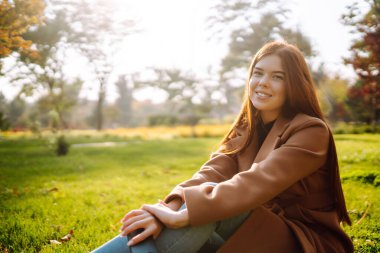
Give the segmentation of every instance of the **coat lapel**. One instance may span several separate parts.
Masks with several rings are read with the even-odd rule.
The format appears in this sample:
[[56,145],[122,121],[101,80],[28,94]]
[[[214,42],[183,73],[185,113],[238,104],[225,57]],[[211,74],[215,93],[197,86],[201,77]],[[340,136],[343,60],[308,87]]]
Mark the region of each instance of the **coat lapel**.
[[290,121],[290,119],[285,118],[281,116],[275,121],[275,122],[272,128],[265,139],[254,160],[254,164],[260,162],[266,158],[272,150],[273,151],[278,145],[281,137],[283,133],[289,125]]
[[239,167],[240,171],[245,171],[251,168],[253,161],[254,163],[254,158],[255,158],[258,152],[258,143],[257,138],[258,140],[257,133],[255,130],[251,143],[250,141],[250,143],[246,149],[245,147],[245,149],[241,155],[239,155]]

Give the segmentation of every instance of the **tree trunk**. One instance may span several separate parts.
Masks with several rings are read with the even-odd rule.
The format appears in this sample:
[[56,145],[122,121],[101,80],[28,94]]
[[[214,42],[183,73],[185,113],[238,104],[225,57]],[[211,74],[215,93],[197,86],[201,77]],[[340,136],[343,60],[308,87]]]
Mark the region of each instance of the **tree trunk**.
[[376,92],[377,86],[376,82],[374,82],[372,96],[371,100],[372,106],[372,113],[371,118],[372,132],[375,133],[376,133],[377,117],[376,119],[377,113],[377,101]]
[[105,96],[104,83],[101,83],[100,86],[99,96],[98,99],[96,113],[96,118],[97,130],[100,131],[102,130],[103,126],[103,107]]

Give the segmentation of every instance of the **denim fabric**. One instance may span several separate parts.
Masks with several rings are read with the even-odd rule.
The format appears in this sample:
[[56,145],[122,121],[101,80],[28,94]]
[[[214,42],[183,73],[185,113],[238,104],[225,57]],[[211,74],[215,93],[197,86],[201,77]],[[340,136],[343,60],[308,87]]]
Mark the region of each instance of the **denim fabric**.
[[130,247],[127,245],[128,241],[128,237],[122,237],[119,235],[114,238],[106,243],[93,251],[90,253],[158,253],[155,243],[152,237],[149,238],[137,245]]
[[130,249],[127,245],[128,241],[128,238],[126,237],[122,237],[119,235],[93,251],[90,253],[131,253]]
[[248,217],[248,213],[244,213],[244,214],[225,220],[204,225],[195,227],[186,227],[178,229],[164,229],[156,240],[156,245],[160,253],[184,253],[209,252],[216,251],[236,230],[244,221]]

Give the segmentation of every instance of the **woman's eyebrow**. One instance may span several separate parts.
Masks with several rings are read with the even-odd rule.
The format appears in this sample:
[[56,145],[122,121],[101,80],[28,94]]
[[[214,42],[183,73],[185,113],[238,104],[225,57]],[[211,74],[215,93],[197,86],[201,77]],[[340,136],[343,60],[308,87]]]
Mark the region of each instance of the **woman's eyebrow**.
[[[285,72],[283,71],[278,70],[276,71],[272,71],[272,73],[279,73],[285,75]],[[263,71],[265,70],[259,67],[255,67],[253,68],[261,71]]]

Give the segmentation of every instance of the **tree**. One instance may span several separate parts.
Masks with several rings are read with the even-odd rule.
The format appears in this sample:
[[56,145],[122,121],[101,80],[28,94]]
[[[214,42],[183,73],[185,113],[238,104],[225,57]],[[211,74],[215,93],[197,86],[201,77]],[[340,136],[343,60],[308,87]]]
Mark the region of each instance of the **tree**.
[[105,1],[95,1],[53,0],[48,1],[45,25],[32,30],[23,36],[33,41],[40,54],[38,58],[32,58],[27,55],[21,58],[21,65],[27,66],[27,72],[20,65],[17,69],[18,73],[13,81],[23,83],[23,93],[31,94],[35,91],[43,89],[49,98],[43,96],[42,100],[45,108],[50,105],[53,112],[58,115],[60,127],[68,127],[64,115],[70,107],[62,106],[67,104],[70,99],[76,100],[76,96],[68,98],[62,98],[71,84],[74,90],[80,89],[78,80],[68,79],[64,71],[66,52],[75,50],[79,57],[84,57],[88,60],[89,64],[99,85],[99,94],[96,109],[97,128],[101,130],[103,122],[103,107],[106,96],[106,86],[113,67],[112,56],[118,48],[114,45],[121,43],[131,24],[124,19],[115,20],[109,7]]
[[[357,3],[347,7],[348,9],[348,14],[343,15],[342,19],[345,24],[353,27],[355,32],[361,36],[354,41],[351,47],[351,57],[345,59],[345,63],[352,65],[358,77],[357,83],[348,90],[348,100],[350,105],[353,109],[358,120],[363,120],[371,123],[375,132],[376,124],[380,114],[380,27],[380,0],[366,0],[369,6],[368,12],[363,15],[362,14]],[[365,117],[362,115],[368,110]]]
[[[352,118],[358,121],[363,122],[369,124],[373,123],[373,110],[372,99],[373,97],[371,89],[369,86],[363,84],[361,80],[358,80],[353,86],[348,89],[346,102],[350,108],[351,114],[352,114]],[[376,124],[374,124],[375,129],[376,131]]]
[[71,112],[73,108],[77,103],[79,95],[83,82],[79,79],[70,82],[63,79],[61,80],[55,80],[57,81],[53,86],[54,88],[52,90],[48,89],[49,90],[48,94],[40,97],[37,101],[38,110],[40,113],[39,117],[40,121],[54,130],[62,128],[68,129],[71,116]]
[[334,122],[339,121],[348,121],[350,116],[350,112],[347,106],[347,101],[348,81],[343,79],[338,76],[331,78],[325,74],[324,78],[319,80],[317,88],[317,92],[321,106],[322,110],[327,118],[328,117],[330,121]]
[[103,126],[103,107],[105,102],[107,86],[113,67],[113,58],[120,48],[118,47],[126,36],[138,31],[135,27],[135,23],[129,19],[120,20],[109,14],[116,11],[110,6],[108,1],[102,0],[96,1],[83,1],[77,4],[77,9],[80,10],[73,18],[73,22],[81,24],[80,26],[73,26],[74,32],[74,36],[70,36],[70,41],[77,44],[77,48],[84,57],[86,57],[98,83],[98,98],[96,110],[96,129],[101,130]]
[[123,76],[119,76],[119,78],[116,84],[117,90],[118,88],[119,97],[116,101],[116,105],[119,123],[123,126],[131,126],[132,124],[132,105],[133,99],[132,92],[133,88],[128,82],[125,75],[121,75]]
[[[208,19],[209,27],[217,33],[226,36],[227,33],[229,37],[229,51],[222,61],[222,73],[228,72],[234,69],[243,67],[247,68],[250,60],[255,53],[268,41],[281,38],[297,45],[306,56],[311,56],[313,52],[308,38],[304,36],[300,30],[294,30],[286,27],[285,22],[287,13],[290,11],[285,8],[284,1],[278,0],[258,0],[255,5],[251,0],[229,0],[225,1],[221,1],[213,7],[214,11],[210,15]],[[221,32],[223,30],[226,32]]]
[[32,58],[26,55],[21,58],[22,62],[19,62],[19,66],[17,76],[13,81],[18,81],[23,80],[23,88],[21,93],[33,93],[34,90],[41,88],[45,92],[37,103],[42,104],[39,108],[46,110],[52,115],[56,115],[56,121],[53,128],[67,128],[68,126],[65,114],[72,108],[75,103],[83,81],[77,80],[68,80],[63,71],[63,67],[65,63],[63,57],[64,51],[67,47],[67,34],[71,33],[71,28],[66,19],[66,15],[63,11],[59,11],[46,20],[44,25],[25,33],[24,37],[30,39],[34,42],[34,46],[39,52],[38,58]]
[[9,122],[5,114],[6,114],[7,102],[4,95],[0,92],[0,130],[7,130],[9,127]]
[[8,109],[7,116],[9,120],[10,126],[10,127],[15,128],[25,128],[25,122],[23,122],[22,117],[25,112],[27,108],[27,105],[24,99],[23,100],[20,96],[16,96],[8,105]]
[[[179,69],[160,69],[154,68],[152,73],[153,79],[141,81],[136,76],[134,79],[135,84],[139,87],[147,86],[151,87],[155,87],[166,92],[167,96],[167,102],[170,109],[170,115],[176,115],[181,123],[189,125],[193,127],[198,124],[199,120],[205,117],[211,110],[212,106],[211,97],[212,89],[206,86],[205,82],[196,77],[193,73],[183,71]],[[193,129],[193,135],[195,135],[194,127]]]
[[[13,52],[18,52],[23,55],[27,55],[34,58],[38,55],[37,51],[31,48],[32,41],[25,39],[21,36],[33,26],[41,24],[45,5],[43,0],[4,0],[0,2],[0,60],[9,56]],[[2,66],[0,61],[0,72]]]

